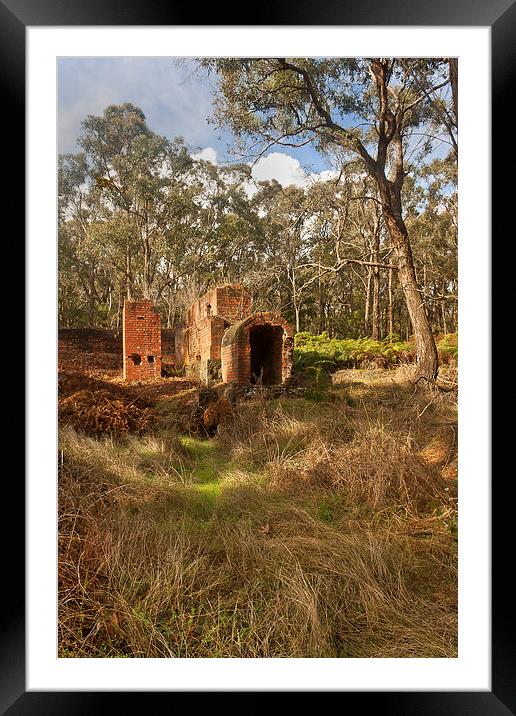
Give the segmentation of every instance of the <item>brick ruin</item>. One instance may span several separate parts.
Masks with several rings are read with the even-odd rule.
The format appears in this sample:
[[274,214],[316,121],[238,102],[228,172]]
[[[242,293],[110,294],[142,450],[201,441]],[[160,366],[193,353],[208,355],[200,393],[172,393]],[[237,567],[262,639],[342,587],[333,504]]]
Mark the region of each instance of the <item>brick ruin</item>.
[[269,385],[277,385],[286,381],[291,376],[293,353],[293,330],[285,320],[277,314],[265,312],[259,312],[233,324],[223,335],[221,347],[221,364],[222,380],[227,383],[234,383],[240,385],[254,384]]
[[[184,369],[188,376],[208,384],[213,380],[222,379],[225,383],[275,385],[285,382],[291,375],[293,352],[293,330],[280,315],[268,312],[251,313],[252,303],[250,295],[240,285],[225,285],[214,288],[193,304],[187,312],[186,322],[176,327],[174,335],[175,367]],[[124,379],[135,380],[160,376],[162,359],[160,317],[153,309],[151,301],[126,301],[124,308],[123,348],[124,354]]]
[[243,287],[238,285],[224,285],[213,289],[191,306],[188,312],[186,324],[176,329],[176,365],[185,367],[186,373],[206,383],[213,379],[221,378],[224,382],[245,385],[259,382],[264,385],[277,385],[288,379],[291,375],[293,347],[293,331],[281,316],[271,313],[251,313],[252,305],[251,297]]
[[123,319],[123,377],[127,380],[137,380],[161,377],[161,324],[159,314],[154,310],[152,301],[148,300],[130,301],[126,300],[124,304]]
[[240,286],[227,285],[214,288],[193,304],[187,312],[186,323],[177,327],[175,344],[176,356],[176,366],[185,368],[187,375],[207,383],[212,379],[220,378],[221,356],[221,345],[222,337],[226,329],[236,321],[249,314],[251,309],[251,297]]

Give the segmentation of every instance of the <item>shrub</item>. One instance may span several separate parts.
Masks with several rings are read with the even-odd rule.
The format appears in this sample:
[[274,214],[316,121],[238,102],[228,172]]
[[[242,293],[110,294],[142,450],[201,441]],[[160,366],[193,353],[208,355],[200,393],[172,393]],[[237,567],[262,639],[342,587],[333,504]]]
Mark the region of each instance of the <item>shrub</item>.
[[445,334],[438,339],[436,343],[440,359],[443,362],[449,362],[450,358],[457,360],[458,356],[458,332]]
[[348,339],[329,338],[325,332],[317,336],[305,332],[296,334],[294,352],[294,368],[298,370],[309,369],[330,373],[343,368],[386,368],[397,363],[402,362],[413,352],[413,346],[410,342],[394,341],[376,341],[369,338]]
[[[319,335],[313,335],[307,332],[296,333],[294,344],[294,370],[313,370],[317,376],[320,372],[331,373],[339,369],[352,368],[388,368],[397,364],[413,362],[416,356],[414,340],[402,341],[395,335],[389,336],[381,341],[365,338],[351,339],[329,338],[326,332]],[[457,347],[458,333],[452,333],[437,337],[436,343],[441,364],[447,364],[457,359]]]

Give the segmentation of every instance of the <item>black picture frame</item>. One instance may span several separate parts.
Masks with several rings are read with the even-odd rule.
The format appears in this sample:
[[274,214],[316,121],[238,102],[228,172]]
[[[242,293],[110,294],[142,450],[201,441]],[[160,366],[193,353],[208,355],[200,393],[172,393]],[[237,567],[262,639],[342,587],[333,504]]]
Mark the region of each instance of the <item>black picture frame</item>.
[[[305,0],[276,2],[266,1],[259,4],[259,15],[247,19],[240,15],[237,22],[220,6],[202,8],[203,26],[229,25],[408,26],[482,26],[491,28],[492,48],[492,178],[497,177],[508,158],[506,98],[512,96],[516,49],[516,5],[513,0],[492,0],[488,3],[477,0],[413,0],[409,3],[400,3],[395,0],[363,0],[359,3],[330,2],[315,4]],[[191,5],[159,0],[124,0],[123,4],[107,0],[0,0],[0,85],[2,89],[4,133],[10,144],[25,147],[25,29],[37,26],[198,26],[199,9]],[[383,713],[433,715],[516,714],[516,657],[513,608],[514,588],[506,547],[512,543],[512,504],[505,498],[504,485],[492,484],[493,515],[492,520],[492,690],[464,692],[346,692],[341,694],[347,708],[358,695],[360,705]],[[120,711],[119,692],[101,692],[25,691],[25,609],[24,578],[25,548],[23,520],[19,520],[13,538],[10,532],[4,548],[4,608],[1,613],[0,692],[0,712],[11,714],[91,714],[114,708]],[[10,206],[18,207],[15,243],[22,246],[21,233],[25,211],[22,187],[26,184],[24,156],[19,150],[15,160],[8,167],[9,182],[7,200]],[[499,181],[492,193],[492,236],[503,233],[499,227],[510,202],[510,184]],[[23,479],[13,480],[12,473],[9,488],[9,512],[22,513],[25,502]],[[148,699],[150,693],[132,692],[130,696],[133,708]],[[153,696],[167,697],[168,709],[176,704],[177,693],[152,692]],[[499,295],[492,305],[493,320],[505,302]],[[503,435],[497,432],[492,454],[503,445]]]

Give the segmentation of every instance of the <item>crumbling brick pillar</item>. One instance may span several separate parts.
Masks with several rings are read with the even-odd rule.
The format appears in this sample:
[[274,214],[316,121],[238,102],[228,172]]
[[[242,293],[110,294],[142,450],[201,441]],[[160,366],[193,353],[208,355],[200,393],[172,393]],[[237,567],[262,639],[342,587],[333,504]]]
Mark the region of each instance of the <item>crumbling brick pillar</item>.
[[123,319],[123,375],[125,380],[138,380],[161,377],[161,327],[159,314],[154,310],[152,301],[148,300],[130,301],[126,300],[124,304]]

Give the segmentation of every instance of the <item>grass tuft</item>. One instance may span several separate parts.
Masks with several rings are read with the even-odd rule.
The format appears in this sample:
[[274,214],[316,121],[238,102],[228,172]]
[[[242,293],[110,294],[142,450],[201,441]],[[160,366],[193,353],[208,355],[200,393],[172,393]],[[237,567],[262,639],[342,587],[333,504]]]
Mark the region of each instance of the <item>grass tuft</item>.
[[152,657],[332,657],[453,657],[457,655],[457,613],[456,404],[452,393],[438,399],[423,390],[415,393],[400,371],[354,369],[335,374],[322,399],[288,398],[242,402],[222,421],[214,438],[202,440],[177,431],[172,407],[160,406],[167,419],[146,435],[128,435],[121,439],[87,437],[68,426],[60,429],[59,508],[59,654],[63,657],[145,658]]

